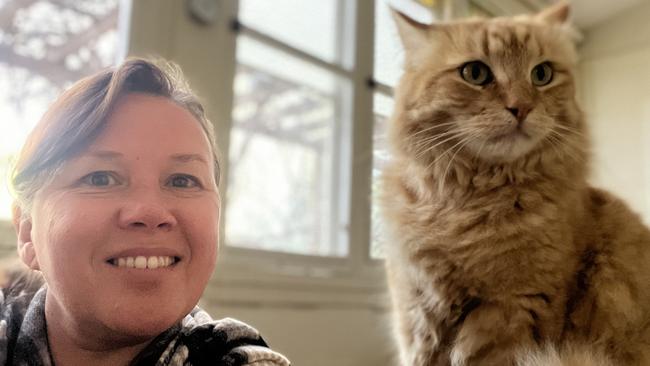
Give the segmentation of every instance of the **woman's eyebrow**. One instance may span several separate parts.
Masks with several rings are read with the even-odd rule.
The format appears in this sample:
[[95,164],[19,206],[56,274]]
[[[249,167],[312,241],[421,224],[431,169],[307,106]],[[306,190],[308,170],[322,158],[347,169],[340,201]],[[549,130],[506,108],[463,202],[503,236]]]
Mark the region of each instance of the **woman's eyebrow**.
[[84,155],[87,157],[94,158],[98,158],[102,160],[115,160],[123,158],[123,154],[118,152],[107,150],[99,150],[95,151],[91,151]]
[[191,153],[187,154],[174,154],[170,156],[171,160],[179,162],[184,163],[195,161],[197,161],[205,164],[208,165],[208,163],[205,157],[200,154],[194,154]]

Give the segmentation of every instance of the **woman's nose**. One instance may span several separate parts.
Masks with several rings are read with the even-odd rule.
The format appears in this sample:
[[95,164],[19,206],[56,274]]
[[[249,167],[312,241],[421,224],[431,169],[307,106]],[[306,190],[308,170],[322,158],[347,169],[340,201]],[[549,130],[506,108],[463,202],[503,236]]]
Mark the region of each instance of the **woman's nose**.
[[119,213],[119,224],[123,229],[148,230],[159,230],[168,231],[172,229],[177,225],[177,221],[174,215],[164,206],[160,203],[152,200],[137,200],[137,199],[126,203],[121,209]]

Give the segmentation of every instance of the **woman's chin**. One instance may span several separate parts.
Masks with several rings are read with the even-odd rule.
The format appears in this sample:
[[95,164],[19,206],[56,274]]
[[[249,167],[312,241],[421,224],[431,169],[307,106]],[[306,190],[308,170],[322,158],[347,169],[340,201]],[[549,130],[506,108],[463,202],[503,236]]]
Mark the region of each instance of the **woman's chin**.
[[121,314],[115,314],[112,318],[104,320],[105,326],[116,334],[120,334],[127,338],[131,338],[137,343],[144,342],[152,339],[179,322],[185,316],[178,313],[155,314],[157,312],[132,312],[128,311]]

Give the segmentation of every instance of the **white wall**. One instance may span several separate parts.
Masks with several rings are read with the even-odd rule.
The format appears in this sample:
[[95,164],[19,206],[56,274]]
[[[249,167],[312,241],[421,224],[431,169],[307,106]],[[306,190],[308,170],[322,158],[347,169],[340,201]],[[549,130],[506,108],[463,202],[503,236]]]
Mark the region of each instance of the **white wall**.
[[650,1],[637,6],[603,23],[585,31],[585,38],[580,48],[581,60],[579,72],[582,103],[590,123],[594,146],[593,183],[614,192],[624,199],[650,224]]

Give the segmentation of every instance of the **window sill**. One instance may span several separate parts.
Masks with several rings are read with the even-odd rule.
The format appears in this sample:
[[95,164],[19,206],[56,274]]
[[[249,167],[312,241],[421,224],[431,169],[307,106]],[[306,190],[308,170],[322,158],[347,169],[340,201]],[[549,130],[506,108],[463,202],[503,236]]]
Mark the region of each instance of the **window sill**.
[[346,259],[341,259],[310,257],[298,259],[293,256],[285,256],[272,253],[263,256],[258,252],[256,257],[250,253],[246,255],[233,255],[229,250],[227,258],[220,258],[215,273],[206,290],[204,300],[218,304],[251,307],[336,308],[367,308],[382,312],[386,311],[389,307],[383,262],[370,260],[364,265],[355,265]]

